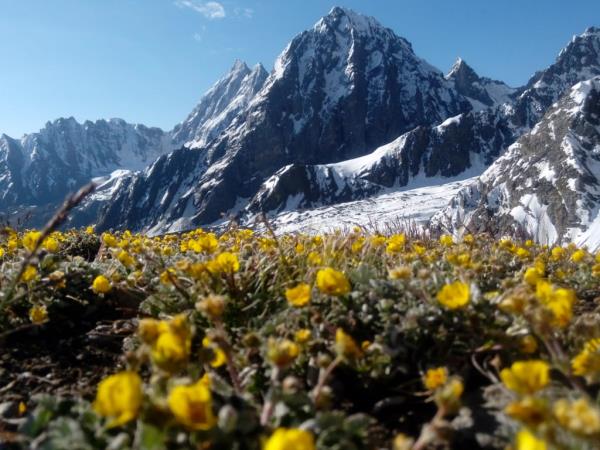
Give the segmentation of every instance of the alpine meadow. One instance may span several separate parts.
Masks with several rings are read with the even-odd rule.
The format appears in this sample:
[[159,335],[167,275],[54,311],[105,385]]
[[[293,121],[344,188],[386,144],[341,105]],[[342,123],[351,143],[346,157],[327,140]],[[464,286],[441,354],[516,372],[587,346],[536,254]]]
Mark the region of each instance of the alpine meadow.
[[[380,450],[508,449],[513,450],[600,450],[600,28],[569,30],[575,16],[597,21],[598,6],[590,0],[574,0],[578,7],[550,2],[538,20],[562,22],[573,38],[556,51],[555,60],[518,87],[480,75],[460,56],[446,74],[419,56],[409,41],[359,9],[378,11],[391,23],[399,7],[415,13],[412,31],[443,24],[443,16],[420,24],[417,6],[384,0],[376,4],[349,0],[353,7],[337,6],[287,44],[270,69],[231,58],[230,70],[208,89],[187,117],[169,130],[114,118],[81,121],[71,116],[48,121],[41,130],[15,138],[0,134],[0,449],[5,450]],[[24,41],[39,38],[34,25],[63,39],[70,31],[56,28],[57,15],[83,25],[85,14],[106,14],[113,30],[94,25],[79,35],[84,54],[97,53],[98,66],[85,69],[91,78],[111,66],[121,78],[85,107],[100,110],[106,102],[119,103],[119,83],[128,83],[138,57],[172,72],[171,96],[189,74],[173,64],[191,44],[210,48],[203,61],[208,67],[231,54],[257,55],[243,47],[216,50],[232,40],[246,45],[301,25],[319,1],[284,6],[294,12],[264,26],[257,16],[277,13],[280,3],[252,1],[153,0],[98,4],[57,0],[54,13],[18,13],[19,5],[0,2],[0,31],[9,22],[30,23],[31,33],[0,44],[0,54],[20,53],[32,63]],[[66,106],[77,83],[53,76],[87,64],[62,52],[38,73],[15,61],[0,79],[0,120],[13,114],[11,83],[49,80]],[[132,31],[142,25],[126,16],[133,7],[154,15],[153,33],[166,40],[164,48],[148,41],[147,53],[122,55],[136,46]],[[19,111],[46,107],[42,96],[18,95]],[[466,5],[447,6],[465,17],[501,7]],[[191,20],[198,21],[191,43],[171,46]],[[123,45],[105,54],[97,31]],[[468,36],[476,48],[477,32],[465,28],[447,40]],[[132,80],[141,90],[158,75],[148,66],[148,80]],[[490,37],[502,19],[490,16]],[[149,109],[131,104],[131,116]],[[167,114],[156,97],[154,112]],[[532,47],[542,38],[530,32]],[[123,20],[131,35],[117,27]]]

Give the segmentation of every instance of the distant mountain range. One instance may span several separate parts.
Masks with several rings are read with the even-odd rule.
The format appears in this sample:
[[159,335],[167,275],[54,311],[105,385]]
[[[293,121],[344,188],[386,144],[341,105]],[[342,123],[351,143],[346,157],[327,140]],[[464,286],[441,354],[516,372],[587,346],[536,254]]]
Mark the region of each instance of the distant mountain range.
[[[354,207],[364,200],[380,201],[401,192],[404,198],[416,187],[422,189],[453,183],[484,174],[465,185],[444,209],[441,205],[431,224],[457,232],[475,227],[508,232],[518,226],[548,242],[577,238],[596,246],[590,236],[600,205],[595,189],[600,166],[594,166],[599,149],[594,129],[600,104],[595,94],[600,74],[600,30],[592,27],[570,41],[551,66],[535,74],[525,86],[516,88],[479,75],[460,58],[446,75],[416,55],[410,43],[374,20],[338,6],[308,30],[295,37],[278,58],[270,74],[260,65],[250,68],[240,60],[205,95],[187,119],[168,132],[116,120],[78,123],[72,118],[48,123],[43,130],[16,140],[4,135],[0,138],[0,210],[15,216],[30,212],[29,224],[39,224],[68,192],[94,178],[100,186],[72,215],[70,226],[95,224],[99,230],[118,228],[161,233],[223,223],[232,218],[246,224],[263,211],[275,220],[292,212],[320,211],[339,204]],[[368,220],[378,220],[374,210]]]

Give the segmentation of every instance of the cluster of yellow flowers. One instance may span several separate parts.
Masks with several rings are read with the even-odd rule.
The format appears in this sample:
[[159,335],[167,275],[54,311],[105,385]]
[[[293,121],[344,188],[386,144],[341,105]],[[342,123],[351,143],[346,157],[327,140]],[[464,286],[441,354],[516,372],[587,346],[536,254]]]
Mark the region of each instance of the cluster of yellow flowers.
[[[587,445],[600,437],[600,411],[593,394],[600,379],[600,315],[592,300],[600,295],[600,256],[575,246],[555,247],[471,235],[412,238],[402,233],[386,235],[355,229],[323,236],[262,234],[233,228],[221,234],[200,230],[154,237],[128,232],[95,234],[93,227],[86,230],[48,233],[7,231],[0,245],[2,267],[17,280],[19,305],[13,309],[25,320],[38,325],[53,320],[54,303],[79,295],[88,302],[117,302],[128,298],[142,299],[135,349],[126,353],[126,370],[107,377],[99,384],[93,408],[112,427],[126,426],[135,420],[159,422],[168,428],[200,434],[207,442],[225,433],[231,418],[229,409],[240,402],[254,411],[263,449],[317,448],[322,427],[309,421],[345,402],[338,393],[353,390],[346,382],[387,388],[391,378],[401,386],[423,385],[427,393],[416,393],[436,405],[438,413],[424,424],[421,435],[398,434],[388,445],[403,449],[449,444],[443,441],[452,416],[458,413],[473,370],[482,373],[510,396],[502,412],[521,427],[511,442],[516,450],[545,449]],[[85,239],[96,246],[90,260],[68,253]]]

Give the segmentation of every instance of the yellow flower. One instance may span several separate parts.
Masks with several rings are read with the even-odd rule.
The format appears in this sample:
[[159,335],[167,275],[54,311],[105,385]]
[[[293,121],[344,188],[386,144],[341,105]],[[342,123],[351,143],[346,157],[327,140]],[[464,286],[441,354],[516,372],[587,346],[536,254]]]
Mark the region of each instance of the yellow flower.
[[43,306],[33,306],[29,311],[29,316],[32,323],[36,324],[40,324],[46,321],[48,317],[48,314],[46,306],[41,305]]
[[591,379],[595,379],[600,373],[600,338],[595,338],[586,342],[582,351],[572,359],[571,364],[573,375],[589,377]]
[[388,274],[389,278],[394,280],[399,279],[407,279],[411,277],[412,275],[412,268],[409,266],[398,266],[388,270]]
[[437,299],[442,305],[451,310],[463,308],[470,302],[470,289],[469,285],[460,281],[455,282],[450,284],[446,284],[437,294]]
[[571,255],[571,260],[576,263],[583,261],[586,255],[586,253],[584,250],[580,249],[576,251]]
[[532,354],[533,353],[537,350],[538,346],[536,339],[531,335],[527,335],[523,337],[522,337],[520,341],[520,348],[521,352],[528,354]]
[[240,262],[239,264],[238,258],[234,253],[224,252],[217,256],[217,261],[220,266],[222,271],[226,273],[231,273],[238,272],[240,267]]
[[536,296],[543,306],[552,313],[553,317],[552,324],[561,327],[565,327],[571,321],[572,315],[572,307],[576,300],[575,292],[571,289],[559,288],[555,289],[552,284],[544,280],[539,280],[536,285]]
[[277,243],[274,239],[261,237],[263,238],[258,238],[259,248],[262,252],[269,252],[276,248],[277,247]]
[[358,346],[356,342],[351,336],[347,334],[340,327],[336,331],[335,342],[336,350],[339,355],[345,358],[350,359],[361,357],[362,353]]
[[526,429],[522,429],[517,433],[516,440],[516,450],[547,450],[547,445],[545,441],[537,438],[536,436]]
[[387,239],[383,236],[379,235],[375,235],[370,238],[370,243],[372,247],[376,248],[381,246],[385,244]]
[[561,247],[554,247],[551,251],[551,255],[550,259],[553,261],[558,261],[563,257],[565,253],[565,249]]
[[218,240],[215,234],[211,233],[199,237],[198,239],[189,241],[188,247],[197,253],[205,253],[212,254],[217,250],[218,246]]
[[548,413],[546,403],[544,400],[531,396],[527,396],[519,400],[511,402],[506,407],[504,411],[510,417],[521,422],[526,425],[534,427],[542,423],[547,419]]
[[126,267],[131,267],[135,265],[135,261],[133,257],[125,250],[120,250],[117,255],[117,257],[118,261]]
[[421,256],[425,254],[427,249],[426,248],[425,246],[417,244],[413,244],[412,249],[413,247],[413,251],[418,255]]
[[176,386],[170,391],[167,402],[170,410],[179,423],[192,430],[207,430],[213,427],[216,423],[216,419],[212,410],[212,396],[209,387],[204,379],[202,379],[192,385],[188,386]]
[[154,344],[158,338],[160,334],[161,330],[161,322],[157,320],[153,319],[141,319],[138,326],[138,334],[141,340],[146,343],[150,344]]
[[208,295],[200,301],[196,303],[196,308],[200,311],[207,315],[210,319],[214,320],[218,319],[222,316],[225,309],[226,300],[225,297],[218,295]]
[[315,450],[315,444],[313,435],[307,431],[299,429],[294,429],[278,428],[269,438],[264,445],[263,450]]
[[239,271],[240,264],[238,259],[236,255],[232,253],[228,252],[223,252],[218,255],[215,259],[208,262],[207,264],[207,268],[210,272],[214,274],[225,273],[234,273]]
[[533,287],[537,285],[538,281],[540,281],[543,275],[536,267],[530,267],[528,268],[527,268],[524,274],[524,281],[529,285]]
[[321,265],[323,261],[321,257],[318,253],[313,251],[308,254],[307,259],[310,265],[316,266]]
[[34,250],[38,243],[42,235],[42,233],[38,231],[30,231],[26,233],[25,233],[22,238],[22,243],[24,247],[25,248],[30,251],[30,252]]
[[102,240],[105,245],[110,248],[113,247],[118,247],[118,242],[115,236],[109,233],[103,233],[102,236]]
[[42,247],[49,252],[54,253],[58,251],[59,249],[59,244],[57,240],[53,237],[48,237],[42,242]]
[[18,247],[18,239],[14,237],[11,237],[8,241],[7,246],[10,251],[13,251],[17,249]]
[[28,265],[25,270],[21,276],[21,281],[25,282],[26,283],[35,280],[38,276],[38,271],[36,267],[31,265]]
[[570,401],[565,399],[560,399],[555,403],[553,408],[554,414],[558,422],[565,428],[577,434],[584,435],[592,435],[600,433],[600,411],[589,403],[584,397],[574,401]]
[[505,386],[510,389],[520,394],[525,395],[532,394],[546,386],[549,382],[549,375],[550,367],[546,362],[539,360],[533,360],[529,361],[521,361],[513,363],[510,369],[506,368],[501,371],[500,376]]
[[452,377],[442,386],[435,391],[434,399],[439,408],[442,408],[449,413],[456,412],[460,406],[460,399],[464,391],[464,384],[458,377]]
[[311,298],[311,286],[305,283],[302,283],[292,288],[286,289],[285,294],[287,300],[290,305],[297,307],[302,307],[306,305],[310,302]]
[[352,253],[358,253],[363,249],[365,242],[365,238],[363,237],[359,237],[357,240],[352,243],[351,248]]
[[388,254],[392,254],[400,252],[404,250],[406,239],[405,234],[395,234],[388,239],[387,244],[386,251]]
[[98,414],[104,417],[108,417],[114,419],[107,425],[110,427],[120,426],[136,418],[142,402],[142,383],[141,379],[137,373],[130,371],[125,371],[110,376],[101,381],[99,385],[97,395],[93,407]]
[[351,288],[349,281],[343,273],[332,268],[328,267],[318,271],[316,279],[317,285],[320,291],[326,294],[336,296],[343,296],[350,292]]
[[400,433],[395,436],[393,441],[392,450],[410,450],[413,448],[414,440],[408,436],[402,433]]
[[162,367],[168,368],[174,364],[186,360],[188,354],[185,340],[183,339],[177,334],[171,331],[170,331],[160,333],[152,350],[152,356],[155,363]]
[[450,235],[442,235],[439,239],[440,244],[444,245],[442,246],[450,247],[453,245],[454,241],[453,237]]
[[217,368],[223,366],[227,361],[227,357],[224,351],[217,345],[213,343],[211,339],[207,336],[205,336],[202,341],[203,347],[211,349],[214,354],[214,357],[210,363],[213,368]]
[[174,372],[184,363],[188,360],[191,346],[191,334],[183,316],[177,316],[168,323],[162,323],[159,327],[160,333],[152,348],[151,354],[153,362],[159,367],[167,371]]
[[94,280],[92,285],[92,289],[95,293],[99,294],[103,294],[109,292],[112,288],[110,281],[105,276],[101,275],[98,275]]
[[447,381],[448,377],[448,373],[447,368],[443,367],[439,367],[434,369],[428,369],[423,379],[423,384],[427,389],[432,391],[444,385]]
[[159,277],[160,282],[165,285],[168,285],[172,283],[172,279],[176,279],[176,272],[174,268],[168,268],[162,272],[161,273]]
[[297,344],[287,339],[277,340],[270,338],[267,345],[267,356],[270,361],[278,367],[283,368],[291,364],[296,358],[299,355],[300,349]]
[[308,329],[299,329],[301,330],[297,330],[294,336],[295,341],[300,344],[304,344],[310,340],[312,335],[311,331]]
[[470,245],[474,244],[475,240],[474,236],[470,234],[468,234],[463,237],[463,243]]
[[471,263],[471,256],[467,253],[462,253],[457,256],[457,264],[461,266],[462,267],[469,267]]

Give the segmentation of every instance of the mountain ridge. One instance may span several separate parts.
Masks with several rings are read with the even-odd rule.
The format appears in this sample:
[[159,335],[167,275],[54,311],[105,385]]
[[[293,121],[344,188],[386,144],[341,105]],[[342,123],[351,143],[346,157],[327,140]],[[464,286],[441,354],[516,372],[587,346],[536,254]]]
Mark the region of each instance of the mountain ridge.
[[[533,75],[525,85],[514,89],[499,81],[478,75],[461,57],[446,74],[415,54],[411,43],[377,21],[346,8],[335,7],[309,29],[297,35],[279,55],[270,74],[259,64],[251,68],[239,61],[205,93],[189,116],[169,131],[129,124],[119,119],[79,123],[70,117],[47,124],[49,140],[42,131],[31,138],[39,152],[19,150],[21,142],[3,135],[0,139],[0,206],[58,202],[60,196],[88,177],[98,181],[100,189],[75,210],[70,223],[75,226],[95,223],[98,229],[125,228],[155,232],[179,231],[218,222],[236,215],[242,221],[260,212],[273,214],[355,201],[423,185],[460,180],[483,173],[516,140],[530,132],[572,85],[600,74],[600,29],[593,27],[574,37],[558,54],[553,64]],[[41,199],[15,188],[31,184],[33,191],[46,191],[53,181],[40,172],[40,162],[28,173],[27,156],[32,154],[49,165],[51,173],[82,173],[81,177],[53,188],[54,196]],[[88,129],[109,133],[99,142],[108,143],[109,153],[88,144],[73,145]],[[61,140],[52,130],[65,129],[70,141]],[[85,170],[75,170],[63,161],[77,160]],[[130,140],[118,140],[122,128]],[[48,155],[58,155],[56,165]]]

